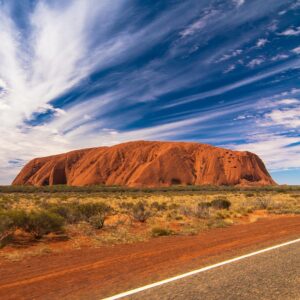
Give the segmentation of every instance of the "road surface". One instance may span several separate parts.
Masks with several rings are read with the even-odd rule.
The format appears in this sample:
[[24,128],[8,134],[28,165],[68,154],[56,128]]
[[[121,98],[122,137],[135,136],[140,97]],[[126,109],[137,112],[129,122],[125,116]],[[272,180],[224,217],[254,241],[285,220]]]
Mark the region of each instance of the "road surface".
[[190,276],[140,292],[128,297],[124,297],[121,299],[145,299],[158,300],[166,299],[179,300],[183,299],[187,300],[198,299],[214,300],[225,299],[249,299],[254,300],[258,299],[275,300],[293,300],[300,299],[300,240],[296,243],[286,246],[230,263],[213,269]]

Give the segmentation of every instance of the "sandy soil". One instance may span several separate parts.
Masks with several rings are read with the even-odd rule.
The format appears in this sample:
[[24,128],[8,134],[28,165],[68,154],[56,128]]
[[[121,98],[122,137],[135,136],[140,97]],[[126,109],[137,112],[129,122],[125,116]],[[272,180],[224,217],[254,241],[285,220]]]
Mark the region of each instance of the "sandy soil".
[[1,262],[0,275],[0,299],[97,299],[107,296],[201,267],[205,265],[257,249],[281,242],[300,237],[300,216],[282,216],[280,217],[264,218],[252,223],[235,225],[228,228],[213,229],[195,236],[177,236],[163,237],[140,243],[73,250],[33,257],[29,257],[19,262]]

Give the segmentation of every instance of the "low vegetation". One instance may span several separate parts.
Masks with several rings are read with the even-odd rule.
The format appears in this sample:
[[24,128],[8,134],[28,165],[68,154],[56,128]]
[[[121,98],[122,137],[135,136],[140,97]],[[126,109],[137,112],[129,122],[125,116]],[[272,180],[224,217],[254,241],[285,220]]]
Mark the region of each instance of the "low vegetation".
[[4,244],[6,238],[9,238],[18,229],[28,233],[32,234],[34,238],[38,239],[47,234],[54,232],[59,232],[63,230],[64,219],[59,215],[46,210],[34,211],[27,212],[23,210],[15,209],[11,209],[9,210],[0,212],[0,245]]
[[0,248],[26,246],[39,243],[44,245],[61,236],[75,247],[80,247],[84,243],[96,246],[104,244],[127,243],[143,240],[153,237],[194,234],[210,228],[225,227],[235,223],[255,221],[260,215],[275,214],[300,214],[300,187],[271,187],[255,188],[209,187],[176,187],[157,189],[132,189],[116,187],[91,187],[77,188],[61,186],[45,187],[38,189],[34,187],[0,187]]
[[154,237],[165,236],[172,235],[173,233],[173,231],[169,229],[165,228],[155,227],[152,230],[152,236]]

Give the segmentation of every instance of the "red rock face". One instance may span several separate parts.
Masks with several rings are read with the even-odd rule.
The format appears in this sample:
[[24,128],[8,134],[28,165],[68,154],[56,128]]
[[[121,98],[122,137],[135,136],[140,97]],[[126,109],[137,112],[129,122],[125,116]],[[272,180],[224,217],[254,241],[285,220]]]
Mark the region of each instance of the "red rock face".
[[198,143],[174,142],[159,142],[137,141],[109,147],[103,147],[79,150],[53,156],[33,159],[23,168],[12,184],[17,185],[34,185],[39,186],[46,185],[65,184],[73,186],[82,186],[102,184],[107,185],[116,185],[134,187],[155,187],[177,185],[272,185],[276,184],[269,174],[260,158],[253,153],[233,151]]

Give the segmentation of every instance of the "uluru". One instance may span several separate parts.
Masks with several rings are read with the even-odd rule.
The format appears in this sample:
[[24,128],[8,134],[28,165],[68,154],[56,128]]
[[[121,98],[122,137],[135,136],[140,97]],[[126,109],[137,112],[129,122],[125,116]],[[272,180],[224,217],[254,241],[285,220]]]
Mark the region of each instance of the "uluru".
[[186,142],[152,141],[134,141],[108,147],[99,147],[72,151],[67,153],[34,159],[25,165],[12,184],[17,185],[30,185],[39,186],[63,184],[74,186],[103,185],[113,185],[133,187],[159,187],[177,185],[271,185],[276,184],[269,174],[263,162],[256,154],[246,151],[234,151],[205,144]]

